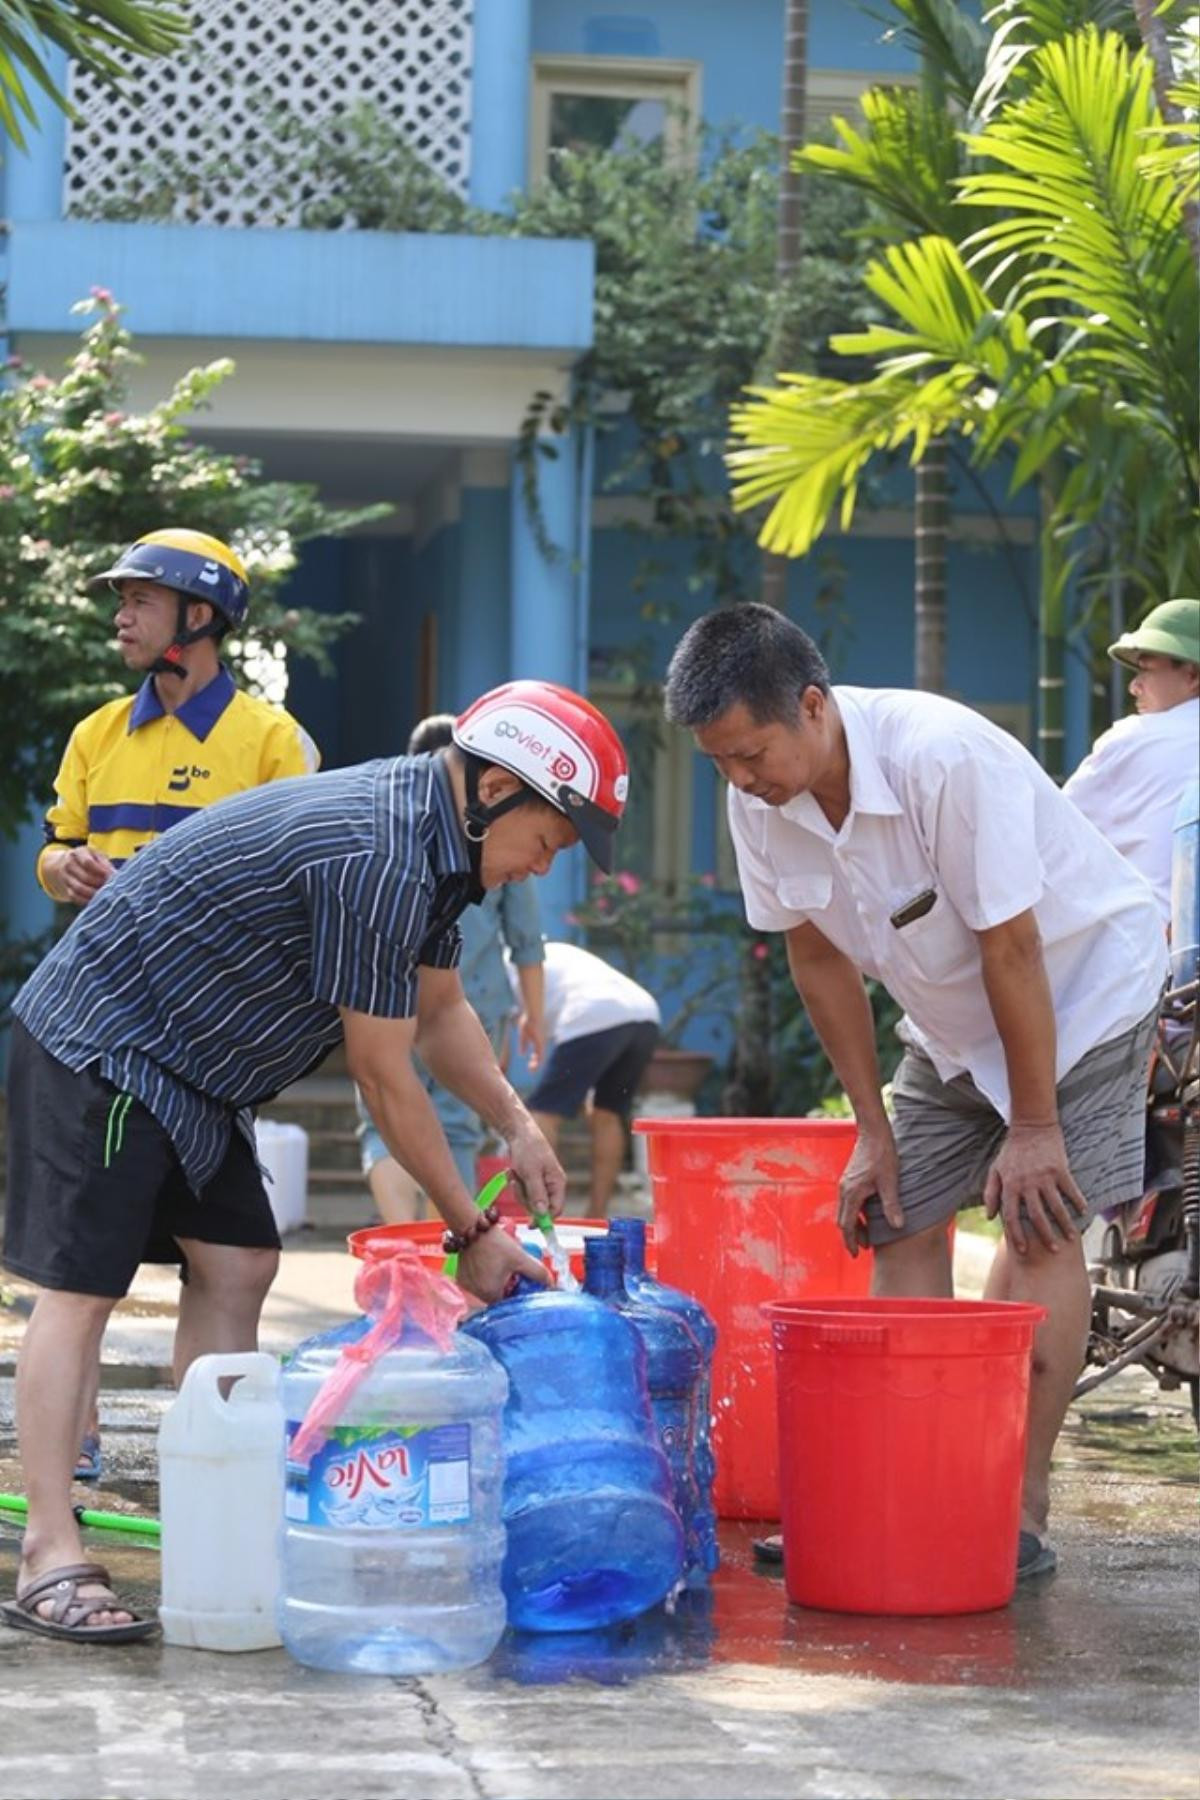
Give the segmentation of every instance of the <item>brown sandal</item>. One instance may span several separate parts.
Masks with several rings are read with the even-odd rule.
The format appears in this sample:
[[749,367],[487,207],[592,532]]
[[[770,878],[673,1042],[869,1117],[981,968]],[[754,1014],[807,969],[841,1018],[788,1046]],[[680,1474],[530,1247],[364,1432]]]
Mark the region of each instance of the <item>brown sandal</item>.
[[[122,1643],[142,1640],[158,1633],[160,1628],[157,1619],[135,1617],[125,1624],[93,1626],[86,1622],[98,1612],[131,1611],[116,1598],[107,1569],[97,1564],[81,1564],[59,1567],[35,1579],[10,1602],[0,1605],[0,1616],[8,1626],[63,1640],[97,1643]],[[106,1594],[79,1597],[78,1588],[86,1584],[103,1585]],[[54,1603],[49,1616],[43,1617],[36,1608],[53,1595]]]

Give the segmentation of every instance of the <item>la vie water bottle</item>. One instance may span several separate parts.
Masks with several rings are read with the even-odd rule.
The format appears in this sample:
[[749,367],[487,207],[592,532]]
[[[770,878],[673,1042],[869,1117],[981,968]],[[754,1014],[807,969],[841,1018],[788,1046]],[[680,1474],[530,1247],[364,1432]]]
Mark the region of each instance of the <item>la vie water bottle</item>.
[[504,1414],[505,1459],[504,1517],[509,1540],[503,1575],[510,1624],[519,1629],[548,1632],[582,1632],[633,1618],[665,1598],[679,1582],[683,1566],[684,1534],[673,1500],[673,1479],[654,1424],[646,1381],[646,1352],[636,1327],[621,1313],[596,1299],[523,1282],[513,1298],[474,1315],[459,1333],[488,1346],[509,1376],[509,1395]]
[[283,1433],[278,1363],[263,1353],[209,1354],[193,1361],[158,1433],[162,1549],[160,1618],[166,1643],[216,1651],[249,1651],[279,1645],[276,1611],[280,1582],[279,1541],[284,1492]]
[[693,1468],[696,1486],[696,1507],[687,1523],[689,1572],[712,1572],[720,1565],[712,1491],[716,1468],[711,1429],[711,1370],[717,1332],[709,1313],[693,1296],[658,1281],[646,1271],[646,1223],[640,1219],[617,1217],[610,1221],[609,1233],[618,1237],[625,1248],[624,1280],[627,1291],[640,1302],[676,1313],[688,1326],[700,1347],[701,1359],[694,1404]]
[[369,1249],[354,1292],[368,1315],[303,1342],[284,1368],[282,1386],[288,1443],[280,1627],[283,1645],[297,1661],[317,1668],[393,1675],[434,1674],[486,1660],[504,1630],[501,1412],[509,1384],[485,1346],[454,1328],[467,1303],[455,1284],[424,1269],[412,1245],[378,1242]]

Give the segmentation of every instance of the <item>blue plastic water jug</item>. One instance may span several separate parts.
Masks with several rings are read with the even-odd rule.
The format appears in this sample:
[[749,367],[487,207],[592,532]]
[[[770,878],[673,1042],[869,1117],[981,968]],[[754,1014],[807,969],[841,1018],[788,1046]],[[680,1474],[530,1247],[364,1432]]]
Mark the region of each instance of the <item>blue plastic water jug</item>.
[[693,1465],[697,1494],[695,1513],[686,1523],[688,1570],[712,1572],[719,1566],[715,1512],[711,1496],[716,1467],[711,1434],[711,1380],[712,1358],[717,1336],[716,1326],[703,1306],[689,1294],[658,1281],[646,1271],[646,1224],[641,1219],[613,1218],[608,1229],[625,1245],[624,1279],[627,1290],[638,1301],[676,1313],[687,1324],[699,1344],[702,1357],[695,1395]]
[[506,1469],[502,1507],[509,1543],[502,1576],[510,1623],[520,1630],[561,1632],[593,1629],[636,1616],[663,1599],[681,1579],[684,1553],[683,1530],[672,1500],[672,1474],[658,1442],[646,1382],[646,1353],[636,1327],[618,1311],[597,1300],[522,1282],[514,1298],[474,1315],[459,1331],[488,1347],[509,1377],[509,1395],[502,1420]]
[[[299,1662],[320,1668],[392,1675],[432,1673],[470,1666],[487,1658],[504,1631],[501,1412],[508,1387],[504,1374],[483,1344],[458,1332],[445,1352],[413,1324],[406,1324],[401,1338],[372,1365],[306,1467],[288,1461],[279,1624],[283,1645]],[[373,1322],[360,1318],[302,1342],[282,1372],[282,1392],[289,1443],[345,1346],[358,1344]]]
[[1193,781],[1184,792],[1176,813],[1173,829],[1171,904],[1171,985],[1180,988],[1200,976],[1200,781]]
[[704,1358],[699,1343],[680,1315],[631,1296],[624,1283],[625,1246],[622,1237],[610,1234],[585,1241],[585,1291],[621,1311],[637,1328],[647,1351],[647,1384],[660,1441],[672,1469],[675,1504],[685,1531],[685,1564],[687,1539],[694,1536],[699,1497],[693,1461],[697,1392]]

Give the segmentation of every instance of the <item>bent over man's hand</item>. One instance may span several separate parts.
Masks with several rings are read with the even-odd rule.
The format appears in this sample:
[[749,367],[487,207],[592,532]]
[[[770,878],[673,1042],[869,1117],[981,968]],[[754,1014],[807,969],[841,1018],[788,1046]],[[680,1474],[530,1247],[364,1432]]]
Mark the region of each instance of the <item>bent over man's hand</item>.
[[903,1226],[904,1216],[899,1197],[899,1164],[890,1122],[883,1119],[870,1126],[860,1126],[854,1149],[840,1182],[837,1222],[847,1248],[853,1258],[868,1242],[864,1211],[868,1199],[879,1197],[887,1223],[897,1229]]
[[983,1192],[987,1217],[1001,1216],[1006,1238],[1018,1255],[1026,1255],[1029,1244],[1028,1227],[1050,1252],[1057,1251],[1060,1241],[1077,1236],[1080,1216],[1086,1215],[1087,1203],[1071,1173],[1061,1128],[1056,1124],[1012,1124],[988,1174]]
[[507,1135],[512,1167],[523,1189],[525,1202],[534,1216],[545,1212],[555,1218],[561,1215],[566,1199],[566,1176],[550,1144],[532,1120],[527,1117],[515,1125]]
[[486,1304],[492,1304],[506,1297],[518,1277],[524,1277],[544,1285],[550,1285],[549,1269],[522,1249],[516,1239],[500,1225],[476,1238],[460,1253],[457,1276],[460,1285]]

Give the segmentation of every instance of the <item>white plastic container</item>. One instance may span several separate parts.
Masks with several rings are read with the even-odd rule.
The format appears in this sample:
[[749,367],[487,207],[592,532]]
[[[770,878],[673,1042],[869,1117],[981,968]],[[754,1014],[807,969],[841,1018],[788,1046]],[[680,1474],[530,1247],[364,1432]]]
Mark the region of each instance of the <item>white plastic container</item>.
[[[278,1363],[263,1352],[200,1356],[188,1370],[178,1396],[164,1418],[158,1436],[161,1493],[162,1601],[159,1615],[167,1644],[221,1651],[248,1651],[279,1645],[277,1623],[284,1486],[284,1438]],[[235,1376],[224,1397],[221,1383]]]
[[272,1120],[256,1120],[255,1127],[258,1158],[269,1177],[266,1190],[278,1231],[283,1235],[301,1228],[305,1223],[308,1173],[308,1135],[300,1125]]

